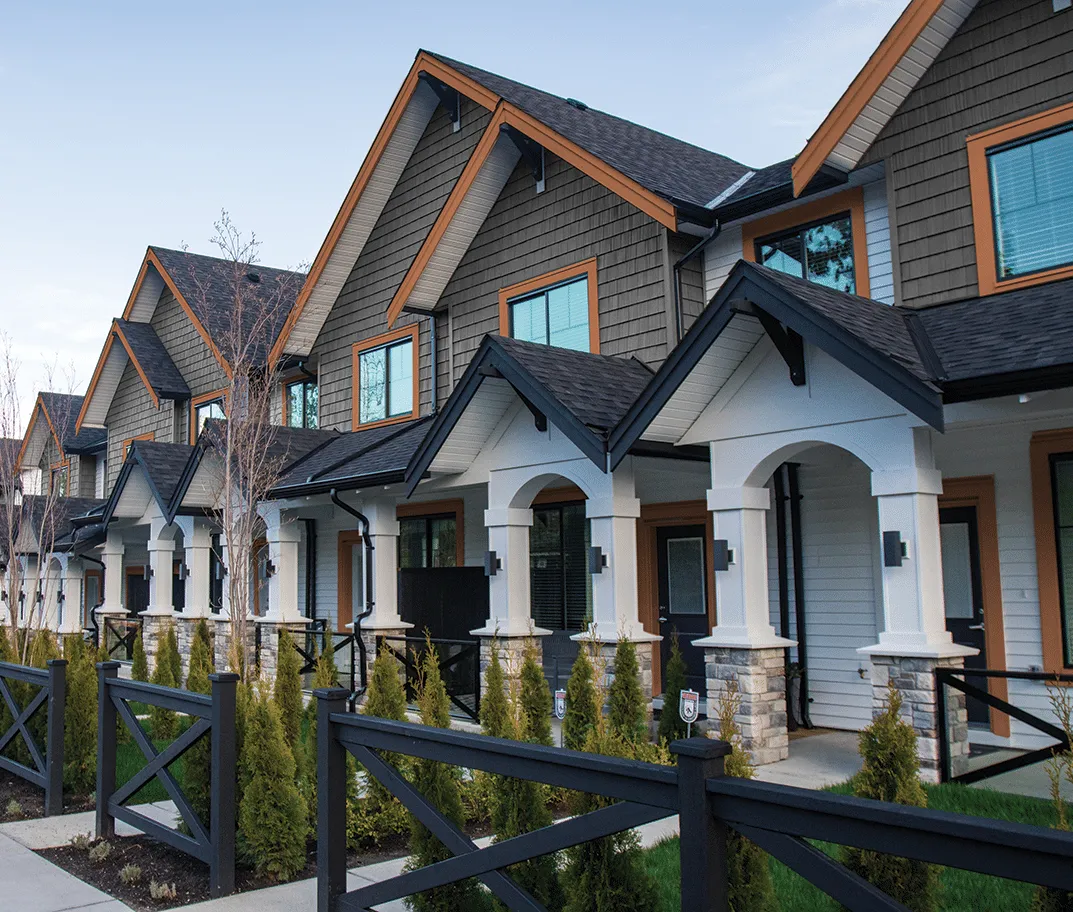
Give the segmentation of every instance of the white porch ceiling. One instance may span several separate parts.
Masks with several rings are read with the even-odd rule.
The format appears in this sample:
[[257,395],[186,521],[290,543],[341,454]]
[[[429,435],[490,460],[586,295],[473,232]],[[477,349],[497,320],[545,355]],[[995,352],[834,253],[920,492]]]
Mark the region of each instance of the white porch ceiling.
[[513,387],[503,379],[485,378],[460,418],[439,450],[430,468],[432,474],[460,473],[469,468],[488,443],[500,422],[518,399]]

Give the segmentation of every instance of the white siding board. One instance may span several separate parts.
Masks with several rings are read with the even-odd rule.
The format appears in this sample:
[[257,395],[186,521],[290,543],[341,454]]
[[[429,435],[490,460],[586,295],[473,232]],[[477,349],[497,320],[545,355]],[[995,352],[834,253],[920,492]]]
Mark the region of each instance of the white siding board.
[[707,247],[704,252],[705,298],[709,301],[722,284],[733,267],[742,257],[743,243],[741,225],[725,228]]
[[885,181],[877,181],[863,186],[864,216],[870,291],[871,298],[882,303],[895,304],[890,228]]

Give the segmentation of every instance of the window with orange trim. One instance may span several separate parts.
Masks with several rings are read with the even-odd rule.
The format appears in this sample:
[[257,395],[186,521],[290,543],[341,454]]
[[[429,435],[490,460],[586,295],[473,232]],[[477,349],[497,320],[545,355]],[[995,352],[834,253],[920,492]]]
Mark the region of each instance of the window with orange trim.
[[418,405],[418,371],[417,367],[418,329],[416,324],[357,343],[353,347],[353,382],[352,423],[354,428],[365,428],[408,420],[416,416]]
[[125,439],[123,443],[123,453],[124,459],[129,458],[131,451],[131,447],[134,441],[142,440],[143,441],[152,441],[156,438],[154,432],[149,432]]
[[69,462],[66,461],[52,466],[50,470],[50,492],[59,497],[68,497],[69,491],[70,469]]
[[1030,445],[1030,457],[1043,660],[1045,671],[1061,671],[1073,668],[1073,428],[1034,433]]
[[854,188],[749,222],[743,226],[743,256],[746,260],[838,290],[866,297],[870,295],[864,215],[863,190]]
[[225,403],[226,399],[226,391],[218,390],[194,398],[191,403],[191,416],[190,443],[195,444],[207,421],[216,419],[221,420],[226,419]]
[[1073,276],[1073,103],[968,137],[967,144],[980,294],[988,294]]
[[464,564],[464,503],[460,500],[439,501],[398,505],[396,510],[400,529],[398,553],[399,569],[460,567]]
[[500,334],[521,340],[579,351],[599,352],[599,335],[596,260],[590,259],[499,290]]

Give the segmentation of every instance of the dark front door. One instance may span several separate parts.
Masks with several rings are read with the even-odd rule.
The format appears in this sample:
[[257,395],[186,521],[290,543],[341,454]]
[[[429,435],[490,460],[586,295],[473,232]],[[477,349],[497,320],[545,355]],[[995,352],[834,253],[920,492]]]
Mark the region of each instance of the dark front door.
[[[977,519],[975,506],[944,508],[940,510],[940,527],[946,627],[956,643],[978,649],[980,654],[965,659],[965,668],[987,668]],[[970,697],[967,706],[970,724],[985,726],[989,725],[989,710],[986,705]],[[987,679],[968,676],[967,682],[982,689],[987,689]]]
[[[705,695],[704,652],[690,642],[709,635],[708,604],[708,571],[706,555],[706,526],[699,524],[658,528],[656,536],[660,632],[663,638],[661,642],[661,664],[664,682],[670,657],[672,640],[676,636],[687,666],[688,687]],[[677,713],[677,706],[670,709]]]
[[126,578],[126,607],[129,615],[136,615],[148,608],[149,600],[149,581],[145,579],[142,568],[129,568]]

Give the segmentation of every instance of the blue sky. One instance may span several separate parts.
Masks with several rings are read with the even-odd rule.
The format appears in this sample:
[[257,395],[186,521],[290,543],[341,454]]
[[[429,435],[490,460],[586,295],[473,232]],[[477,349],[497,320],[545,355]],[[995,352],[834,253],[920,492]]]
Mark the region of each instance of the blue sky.
[[211,253],[212,222],[225,207],[239,226],[262,239],[261,262],[283,268],[312,260],[418,48],[425,47],[614,113],[759,167],[797,153],[905,6],[905,0],[835,0],[681,3],[494,3],[188,2],[182,4],[33,2],[6,0],[0,44],[0,327],[13,338],[27,392],[40,382],[46,362],[72,368],[80,392],[89,380],[111,318],[121,313],[148,243]]

